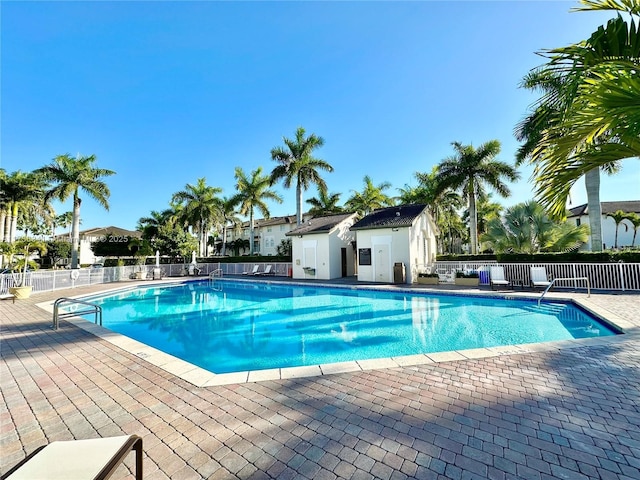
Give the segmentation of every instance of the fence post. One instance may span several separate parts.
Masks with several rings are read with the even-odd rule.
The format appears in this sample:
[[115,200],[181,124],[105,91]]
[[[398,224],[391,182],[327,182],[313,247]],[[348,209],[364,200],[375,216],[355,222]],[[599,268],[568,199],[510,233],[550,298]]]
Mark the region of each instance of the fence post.
[[618,266],[620,272],[621,284],[621,290],[624,291],[625,291],[625,287],[624,274],[623,264],[620,262],[619,261]]

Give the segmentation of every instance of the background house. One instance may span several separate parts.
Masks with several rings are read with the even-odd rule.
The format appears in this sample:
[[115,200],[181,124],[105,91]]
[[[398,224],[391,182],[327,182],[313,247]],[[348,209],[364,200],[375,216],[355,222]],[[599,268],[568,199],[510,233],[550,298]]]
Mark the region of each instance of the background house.
[[299,227],[286,234],[292,241],[292,278],[320,279],[325,280],[355,275],[355,258],[354,245],[355,235],[349,228],[355,223],[356,213],[348,213],[312,218]]
[[[635,213],[640,215],[640,200],[634,201],[623,201],[601,202],[602,220],[602,232],[603,248],[613,248],[615,244],[616,224],[612,218],[606,215],[621,210],[626,213]],[[567,216],[567,221],[577,225],[585,224],[589,225],[588,208],[587,203],[579,206],[569,209]],[[634,230],[633,226],[629,221],[625,220],[618,228],[618,242],[617,244],[619,248],[631,246],[633,238]],[[590,239],[580,250],[591,251],[591,245]],[[638,234],[636,242],[640,241],[640,233]]]
[[354,224],[350,229],[356,232],[357,252],[358,257],[357,268],[358,280],[389,283],[394,282],[394,264],[399,263],[403,264],[405,269],[406,283],[413,283],[417,277],[417,273],[427,265],[434,262],[437,251],[436,243],[437,229],[424,204],[412,204],[383,208],[373,212]]
[[[266,219],[254,219],[254,253],[261,255],[277,255],[277,248],[283,240],[287,238],[286,234],[296,227],[296,219],[295,215],[274,217]],[[249,222],[245,221],[239,230],[230,228],[227,231],[227,238],[226,242],[230,243],[238,239],[250,240]]]
[[[115,242],[121,242],[126,243],[131,238],[141,238],[142,233],[138,231],[132,231],[113,226],[107,227],[98,227],[85,230],[79,232],[79,264],[90,264],[102,262],[102,257],[95,256],[91,248],[91,243],[101,240],[111,240]],[[54,236],[56,241],[67,241],[71,243],[71,233],[67,232],[59,235]]]

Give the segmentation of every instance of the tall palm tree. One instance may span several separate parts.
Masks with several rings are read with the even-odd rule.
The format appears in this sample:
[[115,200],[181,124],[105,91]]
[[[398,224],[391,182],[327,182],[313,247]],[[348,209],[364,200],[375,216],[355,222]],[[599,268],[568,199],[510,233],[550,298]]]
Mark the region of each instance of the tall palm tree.
[[471,254],[477,253],[478,243],[477,214],[476,203],[478,196],[485,195],[485,184],[489,186],[504,198],[510,196],[510,190],[503,180],[516,181],[519,177],[518,172],[510,165],[496,159],[500,151],[500,141],[492,140],[482,144],[476,149],[471,145],[463,145],[457,141],[452,143],[456,154],[442,161],[438,166],[439,171],[438,188],[443,191],[449,188],[462,191],[468,202],[470,231]]
[[262,167],[258,167],[248,177],[241,167],[236,167],[235,172],[236,185],[235,186],[238,193],[233,197],[233,201],[238,203],[240,207],[239,213],[242,215],[249,215],[250,243],[250,254],[253,255],[254,251],[254,210],[257,209],[265,218],[269,218],[270,214],[266,201],[269,200],[282,203],[282,198],[275,191],[268,189],[271,185],[271,178],[262,173]]
[[339,204],[341,193],[329,193],[325,190],[318,188],[318,196],[310,198],[305,202],[312,206],[309,210],[309,214],[313,216],[319,216],[335,214],[343,212],[344,208],[338,205]]
[[295,181],[296,187],[296,221],[298,226],[302,224],[302,213],[303,191],[308,189],[311,184],[316,184],[321,191],[326,191],[327,187],[318,170],[333,172],[333,167],[325,161],[312,156],[313,150],[324,146],[324,139],[314,134],[305,137],[305,129],[299,126],[293,139],[283,137],[285,147],[274,147],[271,151],[271,158],[280,164],[271,171],[271,185],[282,179],[286,188],[290,188]]
[[218,187],[213,187],[206,184],[206,178],[203,177],[198,179],[195,185],[187,184],[184,189],[175,193],[172,198],[174,202],[181,203],[184,207],[182,214],[182,218],[198,232],[199,256],[206,256],[207,242],[208,232],[219,217],[220,215],[220,199],[216,196],[223,191]]
[[43,176],[51,185],[44,198],[49,200],[54,198],[64,202],[71,196],[73,201],[72,248],[72,259],[71,268],[78,268],[79,233],[81,200],[80,195],[81,190],[108,211],[109,207],[108,199],[111,193],[103,178],[116,174],[111,170],[93,167],[96,161],[96,155],[72,157],[68,153],[54,158],[51,164],[45,166],[35,171]]
[[566,217],[565,205],[571,188],[580,177],[585,176],[590,224],[592,228],[591,248],[595,251],[602,250],[601,215],[599,196],[599,169],[615,174],[619,167],[618,161],[640,156],[640,79],[637,74],[640,63],[640,26],[637,18],[640,13],[637,0],[582,0],[585,6],[575,10],[611,10],[628,13],[631,18],[629,23],[620,15],[597,29],[587,40],[570,46],[543,52],[549,62],[530,73],[523,83],[526,88],[540,90],[543,94],[534,106],[534,111],[516,128],[516,138],[525,141],[518,155],[520,161],[526,160],[535,165],[536,196],[555,218]]
[[383,192],[391,187],[390,182],[383,182],[375,186],[370,176],[366,175],[363,177],[364,187],[361,192],[355,191],[351,197],[345,203],[345,210],[356,212],[363,217],[372,211],[380,208],[394,205],[393,199]]
[[19,214],[21,210],[24,210],[35,204],[44,205],[43,198],[44,181],[43,177],[35,172],[29,172],[15,171],[3,178],[0,184],[0,188],[3,202],[5,206],[5,221],[3,241],[11,243],[15,241]]
[[222,246],[221,255],[226,256],[226,240],[229,227],[235,228],[241,224],[241,220],[236,216],[238,203],[235,197],[228,198],[224,196],[221,200],[220,210],[221,216],[220,220],[222,233]]

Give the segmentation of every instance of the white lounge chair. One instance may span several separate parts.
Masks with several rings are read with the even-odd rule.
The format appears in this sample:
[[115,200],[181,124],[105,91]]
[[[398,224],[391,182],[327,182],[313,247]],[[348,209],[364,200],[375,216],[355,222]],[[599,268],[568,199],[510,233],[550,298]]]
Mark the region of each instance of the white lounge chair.
[[259,274],[258,271],[260,265],[259,264],[255,264],[252,270],[249,272],[246,271],[241,274],[245,275],[255,275]]
[[131,450],[135,450],[136,460],[136,480],[143,480],[143,461],[142,438],[136,435],[126,435],[124,436],[67,441],[55,441],[37,449],[0,478],[13,480],[30,479],[65,480],[76,479],[108,479],[124,460]]
[[500,266],[490,266],[490,281],[491,287],[493,290],[495,285],[500,286],[508,286],[512,283],[505,279],[504,267]]
[[265,270],[261,272],[256,272],[255,275],[274,275],[274,272],[272,272],[272,265],[267,265],[265,268]]
[[551,283],[550,278],[547,274],[545,267],[530,267],[530,271],[531,285],[534,289],[537,287],[544,288],[548,287]]

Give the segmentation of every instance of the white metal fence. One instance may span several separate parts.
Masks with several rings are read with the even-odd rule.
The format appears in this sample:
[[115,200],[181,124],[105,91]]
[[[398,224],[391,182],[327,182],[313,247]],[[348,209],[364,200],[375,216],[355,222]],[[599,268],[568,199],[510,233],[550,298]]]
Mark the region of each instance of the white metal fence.
[[[215,263],[197,264],[194,270],[189,264],[166,264],[160,266],[160,275],[154,274],[155,265],[94,268],[83,268],[75,270],[40,270],[27,273],[26,285],[31,285],[34,292],[52,291],[90,285],[116,282],[143,277],[138,272],[144,272],[146,279],[187,276],[195,274],[205,276],[214,271],[220,269],[224,275],[239,275],[251,273],[255,265],[259,265],[258,272],[263,272],[267,265],[271,265],[270,276],[288,276],[291,269],[291,263],[255,263]],[[5,293],[21,279],[21,274],[2,274],[0,278],[0,294]]]
[[[592,289],[619,291],[640,291],[640,263],[610,263],[604,264],[582,263],[499,263],[504,269],[506,279],[526,286],[530,284],[530,266],[545,267],[548,274],[554,278],[567,278],[588,277]],[[155,265],[143,266],[109,267],[96,269],[86,268],[75,270],[41,270],[27,273],[27,285],[33,285],[33,292],[51,291],[90,285],[115,282],[134,278],[137,272],[144,271],[147,278],[159,278],[154,273]],[[190,265],[178,264],[160,265],[161,277],[173,277],[188,276],[193,273],[205,276],[217,269],[221,269],[224,275],[237,275],[250,274],[255,265],[259,265],[258,272],[264,271],[267,265],[271,265],[270,275],[283,277],[290,276],[292,264],[287,262],[259,263],[209,263],[197,265],[198,272],[190,271]],[[429,271],[441,274],[441,278],[449,278],[452,282],[456,271],[480,270],[480,284],[489,285],[489,267],[497,262],[484,262],[437,262],[431,265],[420,266],[412,265],[418,271]],[[19,277],[16,273],[0,275],[0,294],[6,293]],[[557,287],[581,288],[582,284],[563,281]]]
[[[592,289],[627,291],[640,291],[640,263],[500,263],[499,265],[503,266],[506,279],[526,286],[530,285],[530,266],[545,267],[547,274],[554,278],[567,278],[588,277]],[[480,274],[480,283],[486,285],[490,283],[489,266],[499,264],[496,262],[437,262],[429,267],[433,272],[447,275],[452,278],[456,271],[477,270]],[[582,286],[579,282],[563,281],[558,284],[558,288],[566,287],[577,288]]]

